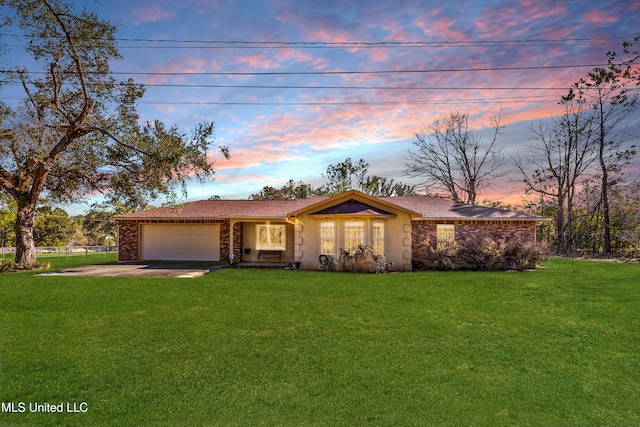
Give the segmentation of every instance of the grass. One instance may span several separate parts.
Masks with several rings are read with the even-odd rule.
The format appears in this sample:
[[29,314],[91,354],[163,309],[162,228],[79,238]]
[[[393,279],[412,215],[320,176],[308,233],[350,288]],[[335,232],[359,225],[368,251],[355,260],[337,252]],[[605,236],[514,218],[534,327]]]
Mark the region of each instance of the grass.
[[[533,425],[640,425],[640,397],[640,265],[552,259],[540,271],[517,273],[417,273],[374,275],[311,272],[223,269],[196,279],[45,277],[29,274],[0,275],[0,402],[24,402],[27,406],[24,413],[0,413],[1,425],[195,425],[316,425],[339,426],[366,425]],[[87,413],[30,413],[30,402],[87,403]]]
[[[72,252],[68,254],[64,252],[40,253],[36,253],[36,262],[50,265],[49,270],[56,269],[69,268],[82,265],[106,263],[117,261],[117,251],[105,252],[88,252]],[[9,263],[13,261],[13,253],[5,253],[0,260],[0,264]]]

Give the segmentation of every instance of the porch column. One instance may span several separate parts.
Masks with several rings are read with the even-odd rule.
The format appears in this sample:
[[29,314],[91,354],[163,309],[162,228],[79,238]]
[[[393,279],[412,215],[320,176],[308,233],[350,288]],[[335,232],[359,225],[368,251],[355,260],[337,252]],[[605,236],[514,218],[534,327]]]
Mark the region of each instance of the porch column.
[[303,227],[302,223],[296,218],[294,228],[295,232],[294,247],[294,261],[300,261],[303,256],[303,239],[302,235]]
[[236,260],[231,257],[234,253],[234,226],[237,221],[230,218],[229,223],[229,263],[238,262],[242,261],[240,259]]

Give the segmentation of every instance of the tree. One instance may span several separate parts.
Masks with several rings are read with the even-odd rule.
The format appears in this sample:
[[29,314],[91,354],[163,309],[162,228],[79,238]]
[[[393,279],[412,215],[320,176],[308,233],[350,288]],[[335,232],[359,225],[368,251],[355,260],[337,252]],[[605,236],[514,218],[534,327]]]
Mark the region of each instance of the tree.
[[249,198],[253,200],[293,200],[304,199],[315,196],[316,192],[310,184],[306,184],[302,181],[296,182],[290,179],[284,186],[279,189],[269,186],[264,186],[260,193],[252,194]]
[[627,145],[629,135],[626,131],[626,121],[635,111],[637,103],[637,94],[630,93],[627,76],[631,76],[629,68],[620,68],[616,61],[616,53],[608,52],[608,68],[596,67],[571,88],[569,95],[589,103],[592,109],[592,120],[595,127],[599,167],[601,198],[604,232],[603,252],[607,254],[611,253],[611,212],[609,199],[612,186],[617,184],[616,177],[632,160],[636,153],[634,145]]
[[413,143],[415,150],[409,150],[405,174],[411,177],[423,179],[423,183],[427,188],[432,187],[438,192],[444,193],[451,197],[454,201],[475,204],[479,195],[493,180],[506,174],[502,169],[506,162],[505,156],[497,145],[497,139],[501,129],[500,116],[496,114],[492,121],[492,129],[493,133],[488,142],[483,142],[483,138],[469,128],[469,115],[456,112],[436,120],[425,130],[417,133]]
[[81,219],[81,223],[84,236],[87,240],[88,244],[93,245],[98,245],[109,246],[115,243],[117,236],[117,224],[110,219],[112,216],[126,213],[131,210],[122,204],[93,204]]
[[325,173],[321,177],[326,181],[320,189],[320,193],[330,196],[336,195],[352,189],[356,189],[360,190],[364,188],[368,171],[370,166],[363,158],[354,163],[350,157],[342,162],[328,166]]
[[0,248],[10,246],[10,243],[13,242],[14,234],[16,211],[17,207],[14,201],[8,197],[0,194]]
[[368,175],[370,164],[363,159],[359,159],[355,164],[350,157],[344,161],[333,165],[328,166],[326,172],[321,176],[326,182],[316,191],[320,194],[331,196],[336,195],[349,190],[354,189],[373,196],[403,196],[415,194],[414,187],[408,184],[394,182],[394,179],[389,179],[375,175]]
[[557,250],[562,253],[570,253],[575,249],[574,242],[573,206],[577,186],[588,169],[595,160],[592,123],[587,115],[588,109],[584,102],[578,102],[570,96],[562,99],[561,103],[565,107],[564,114],[551,125],[546,127],[541,124],[536,128],[531,129],[538,144],[528,146],[527,156],[524,160],[517,154],[513,157],[517,168],[521,173],[527,192],[532,192],[542,196],[551,196],[555,203],[555,226]]
[[[0,4],[11,24],[23,32],[27,51],[42,71],[36,72],[19,67],[3,75],[4,80],[17,83],[24,92],[24,101],[14,106],[3,106],[0,116],[0,191],[17,202],[15,233],[16,239],[16,264],[25,268],[35,264],[33,226],[38,199],[43,196],[53,202],[64,202],[90,193],[103,192],[108,200],[120,200],[133,207],[143,205],[150,199],[175,195],[174,186],[181,183],[184,193],[187,178],[193,176],[203,181],[216,173],[207,153],[212,144],[214,123],[200,123],[189,137],[174,126],[168,127],[157,121],[140,126],[135,103],[144,95],[144,88],[129,79],[118,83],[110,71],[110,61],[121,58],[115,43],[115,27],[86,10],[76,11],[73,4],[60,0],[0,0]],[[223,154],[228,157],[227,147],[220,147]]]
[[612,224],[612,248],[618,252],[631,254],[636,256],[640,255],[640,183],[636,182],[626,186],[616,188],[612,193],[612,210],[611,214]]
[[34,242],[36,246],[62,246],[68,244],[74,232],[74,226],[72,220],[64,209],[57,207],[45,206],[41,206],[36,209],[36,216],[34,222],[33,237],[34,235]]
[[361,189],[364,193],[375,196],[407,196],[416,194],[414,186],[404,183],[396,182],[392,179],[389,179],[375,175],[367,176]]

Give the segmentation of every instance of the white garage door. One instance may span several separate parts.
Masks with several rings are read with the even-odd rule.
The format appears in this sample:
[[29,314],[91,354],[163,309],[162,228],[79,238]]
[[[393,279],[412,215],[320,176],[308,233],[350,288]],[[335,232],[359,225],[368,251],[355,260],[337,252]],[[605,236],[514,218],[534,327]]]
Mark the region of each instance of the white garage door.
[[141,224],[141,260],[182,260],[205,261],[220,261],[219,245],[220,235],[219,224]]

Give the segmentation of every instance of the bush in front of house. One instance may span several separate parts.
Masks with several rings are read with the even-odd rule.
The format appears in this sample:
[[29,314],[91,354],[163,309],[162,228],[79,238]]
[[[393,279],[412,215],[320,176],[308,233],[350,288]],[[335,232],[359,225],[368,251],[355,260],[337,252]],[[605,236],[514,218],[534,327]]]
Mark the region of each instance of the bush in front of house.
[[503,263],[503,248],[499,242],[493,239],[490,239],[481,235],[477,235],[466,239],[460,243],[454,258],[454,262],[460,267],[458,268],[482,271],[500,270]]
[[413,266],[413,270],[438,270],[442,271],[459,269],[456,260],[456,255],[458,251],[458,245],[454,242],[449,242],[442,244],[438,247],[434,247],[426,242],[426,251],[418,257],[414,257]]
[[384,255],[375,255],[372,248],[367,245],[358,245],[353,251],[349,252],[341,249],[339,254],[335,261],[331,262],[329,266],[331,270],[358,273],[382,273],[387,271],[388,265]]
[[538,264],[547,258],[545,249],[541,245],[518,238],[503,240],[493,239],[478,235],[457,242],[453,242],[435,247],[425,240],[426,251],[418,256],[414,255],[413,270],[417,271],[424,270],[443,270],[447,271],[458,270],[490,271],[501,270],[515,270],[520,271],[537,268]]
[[506,242],[503,249],[503,261],[504,269],[522,271],[529,269],[533,269],[537,268],[537,264],[541,262],[547,258],[546,254],[541,245],[535,243],[524,241],[521,239],[513,239]]

